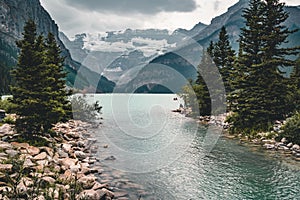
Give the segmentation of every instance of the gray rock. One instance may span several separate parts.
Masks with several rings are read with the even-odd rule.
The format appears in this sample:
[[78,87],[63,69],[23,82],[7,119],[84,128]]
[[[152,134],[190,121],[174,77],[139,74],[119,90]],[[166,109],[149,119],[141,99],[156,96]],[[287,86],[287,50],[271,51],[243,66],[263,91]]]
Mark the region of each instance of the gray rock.
[[32,159],[26,159],[24,162],[24,167],[32,167],[36,165],[30,160]]
[[4,150],[11,149],[14,147],[9,143],[0,141],[0,149]]
[[282,138],[281,141],[283,143],[287,143],[288,142],[286,138]]
[[80,199],[84,199],[97,200],[104,199],[106,195],[106,192],[101,190],[84,190],[84,191],[80,193],[79,198]]
[[294,144],[291,149],[295,151],[296,151],[300,150],[300,146],[298,144]]
[[103,160],[112,161],[117,159],[113,156],[110,156],[106,158]]
[[289,148],[292,148],[293,144],[294,143],[291,143],[287,144],[288,149]]
[[10,156],[8,157],[14,157],[19,154],[19,152],[15,150],[9,149],[4,152]]
[[58,152],[60,158],[67,158],[69,156],[68,153],[67,153],[64,151],[60,149],[56,152]]
[[69,153],[72,147],[72,145],[70,144],[65,143],[63,144],[62,145],[62,149],[67,153]]
[[269,150],[271,150],[275,149],[275,145],[271,144],[265,144],[264,147]]
[[85,176],[81,177],[78,181],[80,183],[81,183],[83,188],[86,189],[90,189],[95,185],[96,181],[96,177],[94,176]]
[[86,158],[87,156],[84,152],[80,151],[75,151],[74,153],[76,157],[80,160],[82,160]]

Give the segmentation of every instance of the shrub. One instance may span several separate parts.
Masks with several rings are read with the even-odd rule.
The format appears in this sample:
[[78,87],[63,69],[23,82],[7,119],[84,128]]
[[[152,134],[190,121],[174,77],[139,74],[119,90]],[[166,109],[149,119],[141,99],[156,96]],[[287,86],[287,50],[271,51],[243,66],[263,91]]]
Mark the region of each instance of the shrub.
[[295,115],[288,119],[287,120],[287,121],[283,128],[283,132],[279,135],[282,137],[284,137],[290,142],[291,142],[295,143],[300,144],[300,114],[298,111]]
[[8,99],[4,99],[6,100],[0,100],[0,109],[2,109],[6,111],[6,113],[13,113],[16,106]]
[[2,121],[4,123],[11,124],[15,124],[15,118],[12,116],[9,115],[5,117]]
[[85,96],[79,95],[73,95],[70,101],[72,105],[72,108],[73,118],[76,119],[88,122],[93,122],[99,119],[99,114],[101,114],[101,112],[102,106],[100,106],[98,101],[97,101],[93,104],[89,104],[86,99]]

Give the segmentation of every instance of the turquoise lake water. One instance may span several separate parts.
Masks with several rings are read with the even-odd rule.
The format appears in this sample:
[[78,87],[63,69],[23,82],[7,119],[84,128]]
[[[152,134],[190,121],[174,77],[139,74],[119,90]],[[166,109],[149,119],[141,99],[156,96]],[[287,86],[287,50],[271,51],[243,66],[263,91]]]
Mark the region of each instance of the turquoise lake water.
[[[300,163],[290,159],[278,152],[267,152],[259,147],[240,144],[239,141],[227,139],[219,136],[222,130],[218,128],[202,126],[178,113],[171,112],[172,108],[176,110],[181,102],[172,99],[177,95],[123,94],[111,94],[107,95],[97,95],[90,97],[90,101],[99,100],[103,108],[102,125],[94,131],[99,147],[97,156],[108,170],[120,171],[130,180],[143,187],[144,194],[140,195],[141,199],[160,199],[169,200],[178,199],[182,200],[191,199],[260,199],[300,199]],[[116,159],[104,159],[111,156]],[[109,148],[101,148],[107,144]],[[211,143],[207,148],[206,143]]]

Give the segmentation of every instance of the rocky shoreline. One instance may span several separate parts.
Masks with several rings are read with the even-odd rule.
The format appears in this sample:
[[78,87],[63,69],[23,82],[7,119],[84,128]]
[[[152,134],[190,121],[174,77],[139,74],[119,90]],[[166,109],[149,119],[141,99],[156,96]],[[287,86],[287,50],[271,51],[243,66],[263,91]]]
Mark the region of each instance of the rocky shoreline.
[[[211,125],[217,126],[224,129],[223,133],[223,137],[225,137],[231,139],[239,139],[240,143],[249,143],[253,144],[258,145],[267,150],[274,151],[278,151],[283,152],[287,155],[291,155],[293,160],[298,161],[300,162],[300,146],[297,144],[292,144],[294,143],[288,141],[286,138],[282,138],[280,142],[276,141],[274,138],[268,139],[269,135],[268,133],[262,133],[258,134],[259,138],[251,139],[248,137],[243,137],[241,134],[237,135],[232,135],[227,132],[229,125],[225,120],[228,114],[221,114],[223,115],[213,116],[201,116],[197,118],[197,119],[200,124]],[[282,121],[284,122],[277,121],[274,125],[273,130],[271,134],[275,135],[279,133],[281,128],[284,124],[286,122]]]
[[[5,141],[15,134],[10,124],[5,124],[0,127],[0,182],[0,199],[10,199],[8,195],[17,195],[11,193],[18,193],[19,196],[24,196],[24,199],[29,199],[29,196],[40,200],[45,199],[46,194],[54,199],[98,199],[109,200],[114,198],[115,194],[110,190],[109,185],[98,180],[99,175],[102,170],[93,166],[97,161],[92,152],[98,148],[94,145],[96,141],[88,131],[91,125],[80,121],[72,120],[66,123],[59,123],[52,129],[60,135],[51,139],[50,146],[36,147],[32,146],[27,143],[9,142]],[[46,186],[43,190],[36,190],[37,185],[42,188],[43,185]],[[16,165],[16,161],[21,162],[21,166]],[[12,180],[12,183],[4,180]],[[22,171],[15,170],[20,168]],[[122,199],[121,196],[116,199]]]

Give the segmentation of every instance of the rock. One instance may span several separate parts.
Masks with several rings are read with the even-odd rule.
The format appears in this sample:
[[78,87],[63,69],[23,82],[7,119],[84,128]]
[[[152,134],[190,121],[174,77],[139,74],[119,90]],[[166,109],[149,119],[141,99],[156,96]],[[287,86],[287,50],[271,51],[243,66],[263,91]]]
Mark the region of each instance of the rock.
[[282,149],[285,151],[291,151],[289,150],[291,149],[286,146],[282,146]]
[[11,126],[8,124],[3,124],[0,128],[0,133],[3,134],[9,133],[11,130]]
[[300,150],[300,146],[298,144],[294,144],[291,149],[295,151]]
[[287,144],[288,149],[289,148],[292,148],[293,144],[294,143],[291,143]]
[[80,183],[81,183],[83,188],[86,189],[90,189],[94,186],[96,181],[96,177],[92,176],[85,176],[81,177],[78,181]]
[[300,157],[296,157],[293,159],[300,162]]
[[35,162],[37,163],[37,164],[44,167],[48,166],[49,163],[48,160],[39,160]]
[[74,173],[78,173],[79,172],[81,167],[80,164],[76,164],[78,165],[71,165],[70,168],[71,172]]
[[9,143],[8,143],[0,141],[0,149],[5,150],[11,149],[14,147]]
[[86,175],[98,173],[98,169],[95,168],[81,167],[81,172],[85,174]]
[[92,189],[95,190],[104,189],[102,188],[107,188],[110,186],[107,184],[101,184],[97,182],[96,182]]
[[285,144],[281,142],[277,143],[276,142],[276,146],[280,147],[285,146]]
[[110,146],[107,144],[102,147],[104,148],[108,148]]
[[110,197],[111,199],[114,198],[114,193],[105,188],[101,189],[101,191],[105,192],[107,197]]
[[262,143],[267,144],[275,144],[277,142],[273,140],[262,140]]
[[80,151],[75,151],[74,153],[76,157],[80,160],[82,160],[86,158],[87,156],[84,152]]
[[75,164],[79,161],[76,159],[69,158],[65,158],[63,159],[62,159],[59,161],[61,165],[65,166],[68,170],[70,167],[71,166],[77,165]]
[[287,143],[287,139],[286,138],[282,138],[281,141],[283,143]]
[[68,169],[68,170],[65,171],[63,175],[64,176],[66,180],[72,180],[73,179],[73,175],[72,171]]
[[27,152],[31,155],[34,156],[40,153],[40,149],[36,147],[32,146],[30,146],[27,148]]
[[11,171],[13,166],[12,164],[0,164],[0,171],[3,172]]
[[55,156],[54,155],[53,149],[52,149],[48,147],[41,147],[40,150],[45,152],[51,157]]
[[47,158],[47,156],[46,152],[43,152],[39,154],[32,158],[35,160],[43,160]]
[[271,144],[264,144],[264,147],[269,150],[271,150],[275,149],[275,145]]
[[21,194],[25,194],[27,190],[27,188],[24,183],[25,182],[20,182],[18,186],[17,184],[17,191]]
[[104,159],[105,160],[111,160],[112,161],[117,159],[113,156],[110,156]]
[[51,184],[51,185],[55,183],[55,179],[51,177],[45,176],[47,177],[43,177],[42,180],[43,180],[47,183]]
[[72,145],[70,144],[65,143],[63,144],[62,145],[62,149],[67,153],[69,153],[72,147]]
[[98,190],[97,191],[93,190],[84,190],[84,191],[80,193],[79,198],[80,199],[98,200],[104,199],[106,195],[106,193],[104,191]]
[[9,149],[8,149],[4,152],[7,153],[9,157],[14,157],[19,154],[19,152],[15,150]]
[[69,156],[68,153],[67,153],[64,151],[60,149],[59,148],[58,153],[60,158],[67,158]]
[[25,169],[27,167],[32,167],[36,165],[30,160],[32,159],[27,158],[29,159],[25,159],[24,164]]
[[73,132],[71,131],[66,133],[67,137],[75,139],[79,139],[80,137],[80,136],[77,132]]
[[22,148],[27,149],[30,145],[27,143],[21,143],[15,142],[11,142],[11,145],[17,148]]
[[297,158],[300,158],[300,153],[297,153],[293,155]]

